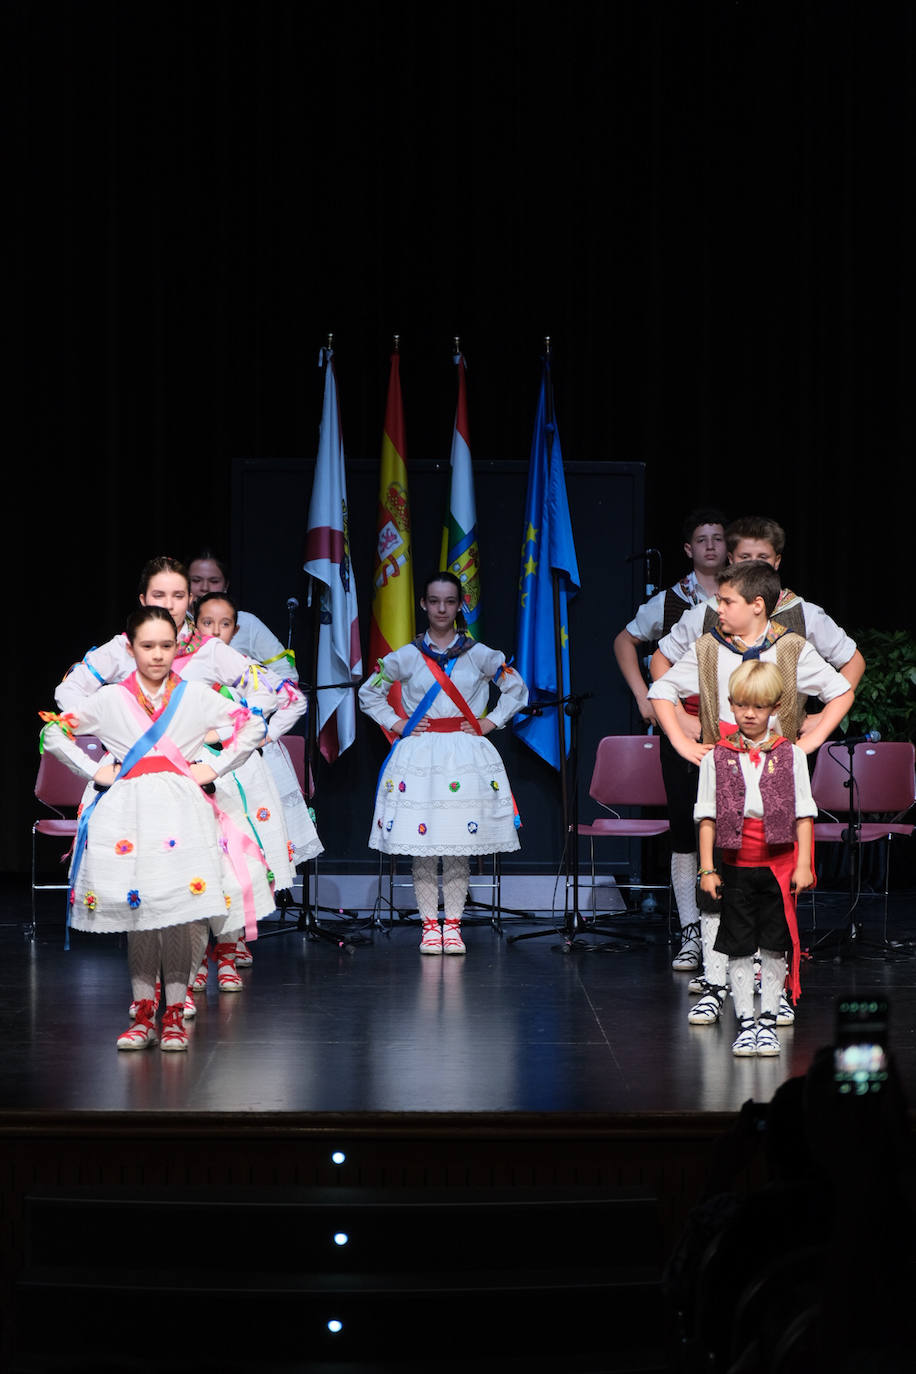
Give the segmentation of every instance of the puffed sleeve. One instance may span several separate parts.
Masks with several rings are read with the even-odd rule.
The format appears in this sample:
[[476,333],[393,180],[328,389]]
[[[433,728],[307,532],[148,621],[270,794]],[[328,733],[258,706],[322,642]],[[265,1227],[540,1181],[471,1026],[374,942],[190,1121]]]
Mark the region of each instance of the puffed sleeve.
[[251,754],[265,742],[267,726],[261,715],[212,692],[214,710],[211,727],[219,732],[222,737],[231,727],[231,738],[223,740],[222,747],[218,753],[208,757],[207,761],[219,777],[240,767]]
[[205,647],[210,659],[208,666],[212,668],[215,680],[231,688],[242,698],[245,705],[253,712],[268,719],[279,706],[279,699],[271,683],[271,673],[218,639],[209,641]]
[[716,788],[715,765],[715,750],[711,749],[704,756],[700,765],[698,784],[697,799],[694,809],[694,820],[711,819],[716,819]]
[[520,674],[506,662],[502,652],[482,645],[475,645],[471,653],[483,676],[495,683],[500,693],[499,699],[487,716],[497,729],[503,728],[514,715],[528,703],[528,689]]
[[390,731],[401,718],[387,700],[391,686],[397,681],[402,681],[406,674],[402,657],[402,651],[396,651],[379,660],[376,666],[376,670],[360,687],[358,697],[361,710],[384,729]]
[[121,633],[104,644],[90,649],[81,661],[75,664],[55,690],[55,699],[60,711],[78,713],[83,703],[103,686],[121,680],[133,670],[134,664],[128,652],[126,636]]
[[100,713],[91,699],[86,699],[78,717],[72,712],[39,712],[45,723],[40,734],[39,751],[46,751],[75,773],[90,780],[94,777],[100,766],[100,759],[88,756],[75,740],[78,735],[98,735],[103,728]]

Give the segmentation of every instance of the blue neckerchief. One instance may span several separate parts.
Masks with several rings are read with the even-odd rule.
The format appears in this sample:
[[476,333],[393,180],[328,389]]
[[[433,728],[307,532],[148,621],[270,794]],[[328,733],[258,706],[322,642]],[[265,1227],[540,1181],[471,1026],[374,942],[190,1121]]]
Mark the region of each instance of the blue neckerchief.
[[[400,736],[395,741],[391,749],[382,764],[377,781],[376,794],[376,803],[385,771],[400,742],[411,734],[416,724],[426,715],[429,707],[442,688],[435,680],[425,695],[408,719]],[[441,666],[446,675],[450,678],[457,659],[453,658]]]
[[[164,733],[188,684],[182,679],[173,690],[168,704],[163,712],[134,744],[123,761],[116,782],[128,773],[135,765],[158,741]],[[71,904],[70,900],[88,841],[88,825],[91,815],[106,792],[100,792],[80,816],[70,871],[64,949],[69,950]]]

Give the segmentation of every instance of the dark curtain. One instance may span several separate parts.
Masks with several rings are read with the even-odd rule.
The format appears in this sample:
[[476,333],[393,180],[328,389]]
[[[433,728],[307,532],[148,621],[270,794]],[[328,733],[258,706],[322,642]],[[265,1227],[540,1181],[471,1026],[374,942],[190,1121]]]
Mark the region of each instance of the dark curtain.
[[[378,454],[391,334],[400,333],[409,456],[447,457],[454,403],[451,343],[457,333],[468,356],[474,458],[527,456],[543,337],[551,335],[564,454],[570,459],[646,463],[646,543],[663,549],[668,580],[682,569],[678,532],[683,513],[699,501],[775,515],[789,532],[784,579],[849,627],[911,625],[903,558],[909,549],[914,410],[913,8],[907,4],[803,3],[518,3],[331,5],[8,0],[4,8],[3,81],[10,96],[7,291],[12,365],[7,367],[7,516],[23,546],[13,604],[29,646],[5,686],[7,720],[15,720],[10,790],[16,822],[4,828],[0,870],[25,866],[36,716],[68,662],[120,627],[147,555],[233,541],[230,465],[235,456],[314,456],[320,403],[317,349],[334,331],[347,451],[355,459]],[[589,588],[596,632],[611,639],[599,589]],[[300,550],[281,548],[277,567],[298,566]],[[630,550],[608,550],[609,578]],[[263,491],[264,521],[283,491]]]

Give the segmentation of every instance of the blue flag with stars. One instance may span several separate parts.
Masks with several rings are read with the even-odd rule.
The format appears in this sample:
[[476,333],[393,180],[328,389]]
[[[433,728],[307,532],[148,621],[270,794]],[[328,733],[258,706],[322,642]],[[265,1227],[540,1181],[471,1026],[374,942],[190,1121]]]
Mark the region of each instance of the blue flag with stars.
[[[559,435],[554,412],[549,360],[545,358],[530,459],[519,585],[517,652],[515,666],[529,689],[530,704],[565,696],[570,689],[567,601],[581,589],[568,504]],[[555,769],[560,767],[559,738],[556,709],[550,709],[541,716],[515,716],[511,725],[517,736]],[[554,571],[558,580],[560,653],[562,682],[557,682],[553,581]],[[570,744],[570,719],[564,715],[565,751],[568,755]]]

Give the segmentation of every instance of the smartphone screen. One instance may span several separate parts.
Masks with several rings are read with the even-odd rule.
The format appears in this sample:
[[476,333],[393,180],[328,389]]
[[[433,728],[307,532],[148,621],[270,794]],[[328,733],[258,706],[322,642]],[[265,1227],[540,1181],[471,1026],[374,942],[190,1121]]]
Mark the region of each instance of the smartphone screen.
[[880,1092],[887,1081],[887,1036],[888,1002],[882,995],[843,996],[837,1001],[834,1058],[834,1081],[837,1092],[843,1096],[860,1097]]

